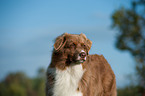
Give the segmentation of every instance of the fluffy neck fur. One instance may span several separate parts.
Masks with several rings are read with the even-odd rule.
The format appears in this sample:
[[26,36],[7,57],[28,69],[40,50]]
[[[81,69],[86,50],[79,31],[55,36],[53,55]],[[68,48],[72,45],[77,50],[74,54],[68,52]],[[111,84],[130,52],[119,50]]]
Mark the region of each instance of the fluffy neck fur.
[[84,71],[81,64],[73,66],[71,66],[68,67],[64,70],[62,70],[56,69],[55,81],[53,91],[53,96],[83,96],[81,92],[78,90],[78,86],[79,82],[81,79],[84,72]]

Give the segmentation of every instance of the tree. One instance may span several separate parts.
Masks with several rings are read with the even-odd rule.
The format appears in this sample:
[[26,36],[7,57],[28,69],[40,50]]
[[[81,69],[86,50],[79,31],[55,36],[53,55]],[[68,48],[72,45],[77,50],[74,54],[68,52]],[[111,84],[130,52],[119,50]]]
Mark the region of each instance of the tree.
[[28,84],[29,86],[29,81],[24,73],[20,72],[16,72],[18,73],[12,73],[8,75],[5,79],[5,80],[0,83],[0,96],[26,96],[26,88],[25,88]]
[[112,18],[113,24],[112,22],[112,27],[118,30],[119,31],[117,35],[116,47],[121,50],[126,50],[130,52],[135,59],[136,63],[136,68],[137,76],[139,77],[138,82],[139,80],[139,84],[138,85],[142,87],[144,92],[145,88],[145,0],[135,0],[131,2],[131,8],[129,9],[125,8],[121,8],[117,10],[113,13]]
[[7,76],[6,77],[3,81],[0,82],[0,96],[45,96],[45,77],[44,79],[45,74],[45,70],[42,68],[41,67],[38,71],[38,76],[34,78],[30,78],[27,76],[22,72],[11,73]]

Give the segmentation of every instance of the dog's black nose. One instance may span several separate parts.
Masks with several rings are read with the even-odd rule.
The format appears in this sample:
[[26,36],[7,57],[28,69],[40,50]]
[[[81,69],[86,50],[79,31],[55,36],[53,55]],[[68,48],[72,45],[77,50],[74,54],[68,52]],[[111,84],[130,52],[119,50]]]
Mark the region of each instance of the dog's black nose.
[[84,52],[82,52],[78,55],[82,58],[85,58],[86,57],[86,53]]

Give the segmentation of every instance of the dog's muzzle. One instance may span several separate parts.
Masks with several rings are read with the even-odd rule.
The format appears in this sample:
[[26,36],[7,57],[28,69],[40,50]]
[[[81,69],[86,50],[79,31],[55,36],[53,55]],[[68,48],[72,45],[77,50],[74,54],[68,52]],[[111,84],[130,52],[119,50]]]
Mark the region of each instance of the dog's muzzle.
[[86,55],[86,53],[84,52],[82,52],[78,55],[82,58],[80,59],[85,59]]
[[82,62],[86,61],[86,59],[87,55],[85,51],[82,50],[78,55],[77,62],[80,63],[84,63]]

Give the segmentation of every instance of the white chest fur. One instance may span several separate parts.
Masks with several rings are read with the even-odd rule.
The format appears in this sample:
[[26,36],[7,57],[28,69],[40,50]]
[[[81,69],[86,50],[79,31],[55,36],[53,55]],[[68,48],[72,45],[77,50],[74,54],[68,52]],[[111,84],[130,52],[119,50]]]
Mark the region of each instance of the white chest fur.
[[82,77],[82,76],[84,72],[84,71],[81,64],[77,65],[76,65],[68,67],[67,69],[62,71],[63,70],[56,69],[55,80],[54,86],[53,89],[53,96],[82,96],[82,93],[78,91],[77,92],[78,84],[79,82]]

